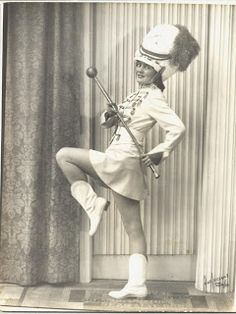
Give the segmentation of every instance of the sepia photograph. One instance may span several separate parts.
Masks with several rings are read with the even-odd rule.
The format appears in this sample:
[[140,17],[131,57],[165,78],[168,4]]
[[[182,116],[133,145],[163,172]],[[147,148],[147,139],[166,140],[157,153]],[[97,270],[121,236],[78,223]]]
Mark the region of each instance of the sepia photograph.
[[236,312],[236,278],[236,151],[236,1],[151,1],[0,1],[0,54],[1,108],[0,112],[1,150],[0,247],[0,312],[69,312],[76,313],[103,312],[149,312],[153,313],[174,312]]

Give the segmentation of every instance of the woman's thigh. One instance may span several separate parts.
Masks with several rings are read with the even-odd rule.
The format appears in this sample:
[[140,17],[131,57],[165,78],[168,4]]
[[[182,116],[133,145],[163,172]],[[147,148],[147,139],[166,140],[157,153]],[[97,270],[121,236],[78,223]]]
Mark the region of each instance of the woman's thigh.
[[78,148],[69,147],[65,147],[60,150],[57,155],[58,159],[63,158],[63,160],[74,165],[78,167],[84,172],[92,178],[98,183],[104,186],[106,186],[105,184],[99,177],[94,169],[89,157],[89,151],[88,149]]

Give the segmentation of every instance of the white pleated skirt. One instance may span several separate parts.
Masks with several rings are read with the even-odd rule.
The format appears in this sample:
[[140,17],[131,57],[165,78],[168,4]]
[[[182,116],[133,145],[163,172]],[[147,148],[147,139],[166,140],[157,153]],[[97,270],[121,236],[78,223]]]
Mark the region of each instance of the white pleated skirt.
[[[90,161],[94,169],[101,180],[112,190],[121,195],[131,199],[142,200],[147,196],[148,192],[146,181],[146,168],[141,161],[138,150],[126,130],[121,126],[117,131],[115,136],[112,142],[105,152],[101,152],[93,150],[89,150]],[[142,147],[144,143],[144,135],[137,131],[131,130]]]

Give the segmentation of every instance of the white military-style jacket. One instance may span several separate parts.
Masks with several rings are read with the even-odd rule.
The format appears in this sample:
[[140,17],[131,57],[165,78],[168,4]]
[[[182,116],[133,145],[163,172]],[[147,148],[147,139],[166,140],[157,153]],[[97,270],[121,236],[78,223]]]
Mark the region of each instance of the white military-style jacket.
[[[136,92],[128,96],[122,103],[118,105],[119,111],[128,126],[133,133],[143,134],[144,137],[151,128],[157,123],[165,132],[165,136],[164,141],[147,153],[152,154],[162,152],[163,156],[162,161],[168,157],[170,153],[182,138],[185,132],[185,127],[182,121],[177,115],[169,106],[161,90],[153,84],[141,88]],[[113,117],[107,110],[101,114],[101,125],[106,128],[109,128],[117,124],[117,116],[113,115]]]

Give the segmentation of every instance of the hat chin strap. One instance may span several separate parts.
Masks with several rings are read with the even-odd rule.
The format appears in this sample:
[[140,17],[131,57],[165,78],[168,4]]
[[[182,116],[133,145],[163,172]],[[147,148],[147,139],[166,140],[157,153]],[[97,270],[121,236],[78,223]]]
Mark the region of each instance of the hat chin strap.
[[165,88],[165,87],[163,83],[162,74],[165,70],[165,67],[160,67],[160,69],[158,69],[158,72],[157,70],[153,77],[153,82],[162,92]]
[[159,78],[157,77],[161,77],[162,80],[162,75],[165,70],[165,67],[161,67],[161,65],[156,71],[153,77],[153,82],[154,82]]

